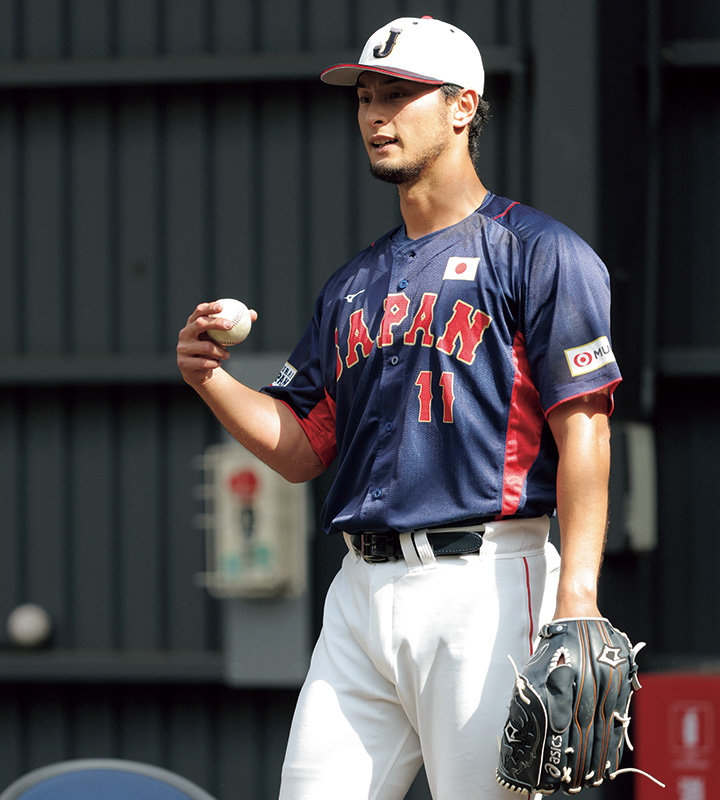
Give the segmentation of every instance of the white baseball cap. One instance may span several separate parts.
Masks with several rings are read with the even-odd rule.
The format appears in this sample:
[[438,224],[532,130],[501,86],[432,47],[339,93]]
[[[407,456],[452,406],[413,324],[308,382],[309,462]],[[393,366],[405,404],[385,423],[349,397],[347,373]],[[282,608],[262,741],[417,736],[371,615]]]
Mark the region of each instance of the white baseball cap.
[[372,71],[418,82],[437,85],[449,83],[476,90],[482,96],[484,85],[484,70],[480,52],[471,38],[457,27],[428,16],[420,18],[407,17],[396,19],[378,30],[369,38],[363,50],[358,63],[333,65],[324,70],[320,77],[326,83],[337,85],[354,86],[359,75],[365,71]]

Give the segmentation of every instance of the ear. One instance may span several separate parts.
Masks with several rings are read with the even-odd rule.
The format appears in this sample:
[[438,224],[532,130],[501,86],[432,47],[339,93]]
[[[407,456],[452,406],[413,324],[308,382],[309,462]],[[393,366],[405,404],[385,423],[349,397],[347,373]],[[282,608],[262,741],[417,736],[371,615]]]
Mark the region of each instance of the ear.
[[452,116],[453,124],[456,129],[463,128],[469,124],[475,115],[478,108],[479,100],[478,93],[472,89],[464,89],[460,95],[454,100]]

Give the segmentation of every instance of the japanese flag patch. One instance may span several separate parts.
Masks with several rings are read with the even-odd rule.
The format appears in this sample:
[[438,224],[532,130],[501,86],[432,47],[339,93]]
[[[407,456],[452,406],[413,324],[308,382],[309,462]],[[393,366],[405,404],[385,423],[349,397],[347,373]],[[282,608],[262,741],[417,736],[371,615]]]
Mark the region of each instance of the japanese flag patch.
[[572,377],[584,375],[616,361],[608,337],[603,336],[591,342],[574,348],[564,350],[570,370]]
[[442,280],[456,280],[475,281],[479,262],[479,257],[449,257]]

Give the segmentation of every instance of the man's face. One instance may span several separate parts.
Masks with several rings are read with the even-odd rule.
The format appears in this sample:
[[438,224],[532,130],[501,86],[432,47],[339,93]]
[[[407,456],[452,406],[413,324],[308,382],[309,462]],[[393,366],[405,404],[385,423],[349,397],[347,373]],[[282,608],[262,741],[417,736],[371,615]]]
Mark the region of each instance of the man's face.
[[358,104],[358,120],[362,137],[370,159],[371,172],[376,178],[397,184],[413,182],[438,160],[451,139],[450,108],[436,86],[396,78],[368,71],[361,74],[357,82]]

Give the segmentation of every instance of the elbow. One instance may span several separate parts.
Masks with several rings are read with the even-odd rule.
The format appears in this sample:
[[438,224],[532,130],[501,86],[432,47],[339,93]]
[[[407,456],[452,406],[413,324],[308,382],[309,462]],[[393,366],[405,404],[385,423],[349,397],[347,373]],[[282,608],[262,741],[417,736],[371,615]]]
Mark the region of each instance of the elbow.
[[273,448],[270,465],[290,483],[303,483],[317,477],[325,471],[326,467],[312,445],[305,430],[291,411],[282,401],[276,400],[276,407],[278,411],[280,422],[280,434]]
[[322,471],[314,472],[306,471],[308,472],[295,472],[284,474],[282,475],[290,484],[301,484],[309,481],[320,475]]
[[295,484],[304,483],[317,477],[325,471],[324,465],[318,460],[311,463],[305,462],[287,461],[273,467],[287,482]]

